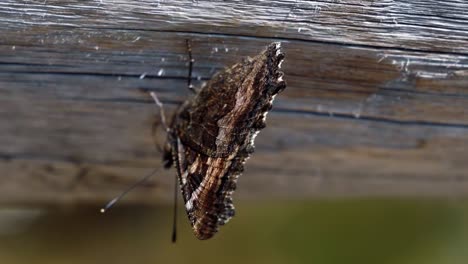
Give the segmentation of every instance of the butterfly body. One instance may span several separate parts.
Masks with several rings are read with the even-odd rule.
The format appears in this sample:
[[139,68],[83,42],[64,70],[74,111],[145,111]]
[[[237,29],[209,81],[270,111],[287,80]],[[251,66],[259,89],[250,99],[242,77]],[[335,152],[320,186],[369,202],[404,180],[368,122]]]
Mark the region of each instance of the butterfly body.
[[176,112],[168,129],[168,136],[164,159],[167,167],[174,165],[176,169],[188,217],[197,238],[202,239],[209,239],[218,231],[218,227],[225,224],[235,213],[232,201],[232,195],[235,189],[238,176],[242,174],[245,162],[254,150],[254,140],[259,130],[265,127],[265,121],[266,115],[271,108],[274,96],[285,88],[285,83],[282,79],[282,73],[279,68],[284,56],[281,52],[279,43],[272,43],[263,52],[252,58],[246,58],[241,62],[216,74],[204,87],[197,91],[196,95],[182,104]]

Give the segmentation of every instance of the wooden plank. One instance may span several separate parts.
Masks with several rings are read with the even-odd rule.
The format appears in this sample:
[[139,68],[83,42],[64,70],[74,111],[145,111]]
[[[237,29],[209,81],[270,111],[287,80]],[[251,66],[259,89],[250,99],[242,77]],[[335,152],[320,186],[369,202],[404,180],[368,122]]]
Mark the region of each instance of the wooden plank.
[[[257,151],[247,164],[245,175],[240,178],[238,197],[307,197],[319,195],[463,195],[467,194],[468,119],[468,15],[464,11],[468,6],[464,1],[312,1],[253,1],[241,4],[234,1],[159,1],[68,1],[5,1],[0,4],[0,119],[0,204],[86,203],[103,202],[153,168],[161,166],[151,135],[151,125],[157,112],[149,97],[138,88],[156,90],[170,111],[190,95],[186,88],[187,61],[184,40],[191,39],[195,61],[194,76],[197,85],[207,80],[218,70],[238,61],[240,57],[257,54],[270,41],[282,41],[287,58],[283,65],[288,88],[279,96],[267,122],[268,126],[257,139]],[[150,203],[167,201],[170,196],[173,171],[161,171],[152,181],[130,196],[127,201]]]

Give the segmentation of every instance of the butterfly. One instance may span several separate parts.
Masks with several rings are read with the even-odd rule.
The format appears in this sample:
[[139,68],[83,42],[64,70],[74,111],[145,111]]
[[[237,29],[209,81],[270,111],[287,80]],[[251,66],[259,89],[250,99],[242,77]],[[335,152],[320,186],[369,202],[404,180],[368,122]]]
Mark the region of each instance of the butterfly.
[[[201,89],[194,89],[194,96],[182,103],[175,112],[170,123],[166,125],[167,139],[164,150],[164,163],[166,168],[175,167],[187,214],[194,233],[197,238],[202,240],[209,239],[218,231],[219,227],[227,223],[235,214],[232,197],[238,177],[242,174],[245,162],[254,151],[254,140],[260,130],[266,126],[265,122],[267,113],[271,110],[273,101],[276,95],[287,87],[280,69],[284,56],[279,43],[271,43],[261,52],[252,58],[248,57],[236,64],[217,73]],[[190,60],[189,79],[189,88],[192,88],[190,82],[193,63],[189,41],[188,43]],[[162,110],[162,105],[153,91],[151,95]]]

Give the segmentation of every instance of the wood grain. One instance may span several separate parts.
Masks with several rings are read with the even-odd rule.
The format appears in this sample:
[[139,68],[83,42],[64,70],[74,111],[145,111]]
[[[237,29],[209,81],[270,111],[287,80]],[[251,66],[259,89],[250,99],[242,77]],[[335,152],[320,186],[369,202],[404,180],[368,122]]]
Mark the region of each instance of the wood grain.
[[[263,130],[256,141],[257,150],[246,165],[246,171],[239,181],[238,198],[303,198],[319,196],[463,196],[468,193],[468,15],[468,3],[464,1],[398,0],[371,1],[89,1],[6,1],[0,2],[0,204],[39,204],[102,203],[146,173],[161,165],[161,154],[155,149],[150,126],[157,115],[157,109],[142,89],[155,90],[166,105],[168,114],[191,93],[186,89],[187,59],[184,39],[191,39],[195,62],[194,81],[199,85],[220,69],[239,61],[241,57],[254,55],[272,41],[282,41],[286,59],[283,66],[288,87],[278,98]],[[128,196],[126,201],[144,203],[167,202],[171,195],[174,171],[161,171],[148,183]],[[157,139],[163,142],[161,131]]]

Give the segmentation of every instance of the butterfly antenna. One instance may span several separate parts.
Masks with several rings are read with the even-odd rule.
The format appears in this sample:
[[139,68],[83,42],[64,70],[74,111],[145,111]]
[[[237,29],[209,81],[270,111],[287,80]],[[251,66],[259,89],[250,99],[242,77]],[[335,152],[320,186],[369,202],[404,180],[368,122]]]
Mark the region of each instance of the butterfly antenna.
[[189,39],[186,39],[186,43],[187,51],[189,58],[189,69],[187,83],[189,90],[190,90],[195,93],[197,93],[196,92],[192,84],[192,72],[194,60],[192,57],[192,52],[191,43]]
[[172,239],[172,243],[175,243],[177,238],[177,217],[178,191],[178,180],[176,175],[175,179],[174,190],[174,207],[173,220]]
[[146,175],[139,180],[124,191],[120,194],[107,203],[103,208],[100,209],[101,213],[105,213],[106,211],[112,207],[120,200],[129,192],[138,186],[146,181],[152,176],[160,169],[158,168]]

